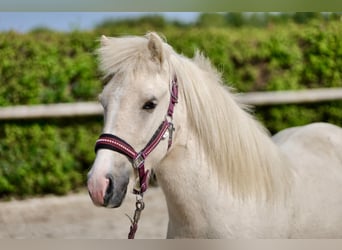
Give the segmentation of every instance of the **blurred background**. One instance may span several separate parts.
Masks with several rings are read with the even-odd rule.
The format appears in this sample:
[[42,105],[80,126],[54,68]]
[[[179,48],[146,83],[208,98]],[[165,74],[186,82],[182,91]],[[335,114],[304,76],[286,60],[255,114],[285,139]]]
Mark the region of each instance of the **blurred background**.
[[[293,12],[289,13],[246,13],[150,12],[146,13],[130,12],[7,12],[0,14],[0,108],[21,105],[27,105],[97,101],[97,96],[102,91],[101,74],[97,68],[97,59],[94,52],[99,46],[99,37],[103,34],[108,36],[133,35],[143,35],[149,31],[155,31],[165,36],[168,43],[172,45],[177,52],[192,57],[196,49],[203,51],[221,73],[225,82],[240,92],[295,90],[342,87],[342,13]],[[48,194],[64,195],[73,192],[84,190],[87,173],[95,156],[93,146],[102,128],[102,115],[90,115],[82,117],[71,117],[0,120],[0,199],[4,201]],[[289,104],[256,106],[252,112],[273,134],[284,128],[320,121],[328,122],[342,126],[342,100],[306,104]]]
[[134,19],[146,16],[150,16],[159,15],[166,19],[166,21],[177,21],[187,23],[195,22],[200,13],[198,12],[2,12],[0,16],[0,30],[3,31],[14,30],[18,32],[28,32],[33,29],[40,27],[44,27],[55,30],[67,32],[74,30],[91,30],[101,23],[106,20],[117,21],[123,21],[129,19]]

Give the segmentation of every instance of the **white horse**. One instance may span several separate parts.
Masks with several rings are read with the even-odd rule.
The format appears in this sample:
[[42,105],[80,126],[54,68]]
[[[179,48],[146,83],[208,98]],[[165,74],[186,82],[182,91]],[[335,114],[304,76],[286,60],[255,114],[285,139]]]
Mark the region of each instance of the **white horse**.
[[[221,76],[213,69],[208,60],[197,52],[192,60],[178,54],[155,33],[149,33],[143,37],[102,38],[99,53],[101,70],[104,72],[107,83],[100,97],[100,101],[104,109],[104,133],[118,135],[136,149],[141,149],[146,145],[164,119],[170,100],[170,84],[175,76],[179,87],[179,97],[174,109],[173,119],[174,129],[172,145],[168,149],[168,140],[162,139],[145,161],[146,169],[153,169],[166,198],[169,217],[167,238],[342,238],[342,129],[330,124],[318,123],[287,129],[271,138],[264,128],[237,101],[235,96],[223,86]],[[88,177],[88,190],[95,205],[110,207],[118,207],[124,199],[131,172],[131,164],[126,156],[101,147],[97,152],[96,158]]]

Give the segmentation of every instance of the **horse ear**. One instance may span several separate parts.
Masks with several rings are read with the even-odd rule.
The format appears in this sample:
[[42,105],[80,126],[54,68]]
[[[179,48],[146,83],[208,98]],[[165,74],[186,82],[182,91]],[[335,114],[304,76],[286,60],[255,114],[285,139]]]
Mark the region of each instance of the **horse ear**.
[[149,41],[148,42],[148,48],[150,51],[152,59],[155,60],[161,64],[162,64],[164,60],[163,49],[163,43],[161,39],[157,34],[153,33],[149,33],[148,36]]
[[109,38],[108,38],[104,35],[102,35],[100,40],[101,44],[101,46],[107,46],[109,43]]

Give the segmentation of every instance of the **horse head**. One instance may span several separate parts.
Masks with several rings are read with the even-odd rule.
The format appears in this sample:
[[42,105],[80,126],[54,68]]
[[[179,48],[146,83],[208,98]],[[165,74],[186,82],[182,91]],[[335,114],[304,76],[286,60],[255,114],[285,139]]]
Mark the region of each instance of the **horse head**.
[[[120,206],[126,194],[131,173],[132,165],[138,158],[138,152],[142,153],[146,172],[161,161],[167,153],[170,141],[166,140],[168,132],[172,132],[171,122],[172,114],[166,119],[171,107],[172,94],[170,90],[170,84],[174,76],[169,71],[169,66],[166,59],[169,55],[170,48],[156,33],[150,33],[143,37],[108,38],[102,35],[101,46],[99,50],[100,67],[107,82],[99,98],[104,110],[104,121],[103,134],[97,142],[96,158],[88,175],[88,187],[89,193],[95,205],[109,207],[116,207]],[[152,141],[154,145],[150,153],[147,148]],[[134,171],[135,177],[139,176],[138,171]],[[116,148],[116,144],[121,144],[120,149]],[[158,143],[153,142],[158,136]],[[113,147],[112,151],[108,145]]]

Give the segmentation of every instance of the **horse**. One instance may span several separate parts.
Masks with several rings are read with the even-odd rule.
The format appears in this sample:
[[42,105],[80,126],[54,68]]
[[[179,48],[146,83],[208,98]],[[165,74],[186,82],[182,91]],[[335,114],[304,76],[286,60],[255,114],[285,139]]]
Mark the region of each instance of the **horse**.
[[[88,174],[87,187],[94,205],[112,208],[119,207],[124,199],[132,172],[131,165],[137,170],[141,170],[141,165],[147,169],[141,172],[133,171],[135,177],[141,180],[136,192],[144,192],[152,169],[165,196],[169,219],[166,238],[224,238],[228,239],[259,238],[342,238],[342,138],[342,129],[335,125],[320,122],[286,129],[272,136],[251,114],[250,107],[240,102],[236,93],[224,84],[221,75],[201,52],[197,51],[192,59],[180,54],[154,31],[143,36],[101,37],[97,52],[105,86],[98,98],[104,109],[104,121],[103,134],[97,142],[96,158]],[[152,140],[153,149],[145,154],[146,149]],[[134,149],[143,149],[139,154]]]

